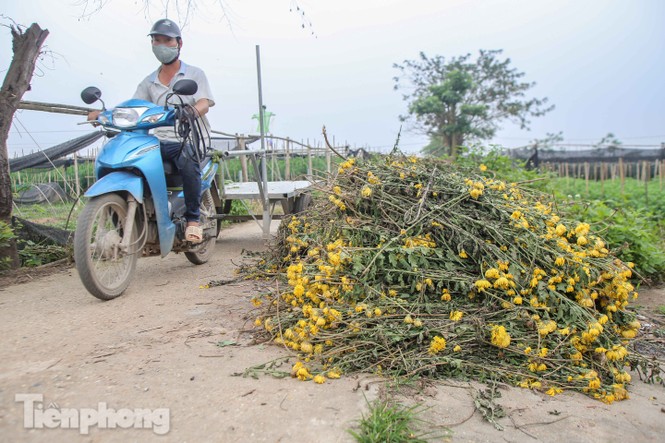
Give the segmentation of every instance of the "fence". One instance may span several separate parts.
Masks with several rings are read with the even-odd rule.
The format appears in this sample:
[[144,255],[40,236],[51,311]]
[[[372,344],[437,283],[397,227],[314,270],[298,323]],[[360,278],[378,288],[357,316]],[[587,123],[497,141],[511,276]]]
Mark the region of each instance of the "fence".
[[512,158],[524,160],[528,167],[557,172],[562,177],[584,178],[590,180],[602,180],[619,178],[622,180],[628,177],[637,179],[641,181],[654,179],[658,177],[662,180],[665,157],[665,144],[659,149],[636,149],[610,145],[603,147],[595,147],[591,149],[565,150],[541,149],[534,147],[512,149],[507,154]]
[[[330,174],[336,162],[334,153],[319,141],[310,142],[310,140],[299,141],[288,138],[269,135],[265,137],[268,181],[321,178]],[[94,169],[94,160],[99,150],[95,148],[90,150],[89,155],[82,157],[75,154],[55,161],[51,161],[45,166],[29,168],[11,173],[12,191],[16,193],[41,183],[58,183],[70,197],[77,198],[95,182]],[[246,157],[225,159],[220,153],[227,150],[247,149],[260,150],[255,145],[259,140],[258,136],[229,134],[213,131],[212,144],[213,152],[218,154],[225,180],[241,182],[256,181],[257,177],[252,177],[253,169],[248,167]],[[332,149],[339,149],[345,156],[348,152],[348,145]]]
[[[330,175],[336,162],[336,152],[341,152],[346,156],[349,150],[348,145],[328,148],[320,142],[301,141],[270,135],[266,135],[265,140],[268,181],[322,178]],[[220,134],[224,137],[213,136],[212,144],[217,151],[247,150],[260,151],[260,147],[251,145],[258,144],[259,139],[257,136],[233,135],[215,131],[211,131],[215,134]],[[248,168],[246,156],[223,159],[222,166],[228,180],[240,182],[257,181],[259,177],[252,177],[252,168]],[[336,143],[333,137],[332,146]]]

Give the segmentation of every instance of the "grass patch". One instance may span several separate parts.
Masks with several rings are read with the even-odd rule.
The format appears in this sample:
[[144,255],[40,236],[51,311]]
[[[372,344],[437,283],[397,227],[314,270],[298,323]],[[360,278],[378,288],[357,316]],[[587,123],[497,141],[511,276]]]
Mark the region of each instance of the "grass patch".
[[357,430],[352,429],[348,431],[358,443],[397,443],[401,442],[418,443],[427,443],[427,436],[433,437],[430,432],[423,432],[422,427],[427,423],[418,417],[423,407],[418,405],[410,407],[384,400],[377,400],[369,405],[369,411],[358,421]]

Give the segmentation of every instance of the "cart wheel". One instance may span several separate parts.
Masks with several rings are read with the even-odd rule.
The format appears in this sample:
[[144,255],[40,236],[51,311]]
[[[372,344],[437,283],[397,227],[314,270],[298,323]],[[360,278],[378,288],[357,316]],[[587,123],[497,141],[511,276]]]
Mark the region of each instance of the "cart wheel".
[[295,198],[293,213],[300,213],[306,210],[310,205],[312,201],[312,197],[310,193],[304,193]]

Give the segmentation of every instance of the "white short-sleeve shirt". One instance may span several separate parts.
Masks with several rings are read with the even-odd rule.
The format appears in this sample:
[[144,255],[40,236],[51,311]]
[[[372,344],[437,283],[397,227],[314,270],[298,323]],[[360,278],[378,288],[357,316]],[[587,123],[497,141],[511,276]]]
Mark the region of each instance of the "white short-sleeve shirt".
[[[159,105],[164,106],[167,94],[172,91],[172,87],[178,80],[185,79],[190,79],[195,81],[198,86],[197,92],[191,96],[182,96],[183,101],[188,104],[193,105],[199,100],[204,98],[208,100],[210,107],[214,106],[215,102],[205,73],[200,68],[189,65],[181,61],[181,65],[179,71],[173,78],[168,86],[162,84],[159,80],[158,75],[161,67],[147,76],[138,86],[133,98],[145,100]],[[178,139],[172,127],[162,127],[154,129],[154,135],[160,139],[177,141]],[[209,134],[210,129],[210,125],[205,115],[200,120]]]

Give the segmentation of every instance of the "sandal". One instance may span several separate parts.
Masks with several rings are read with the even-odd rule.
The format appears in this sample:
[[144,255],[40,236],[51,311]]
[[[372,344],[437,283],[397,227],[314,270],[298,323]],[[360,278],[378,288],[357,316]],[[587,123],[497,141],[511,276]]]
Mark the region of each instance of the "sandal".
[[193,244],[197,244],[202,242],[203,238],[203,231],[201,227],[197,225],[190,225],[186,227],[185,236],[185,240]]

